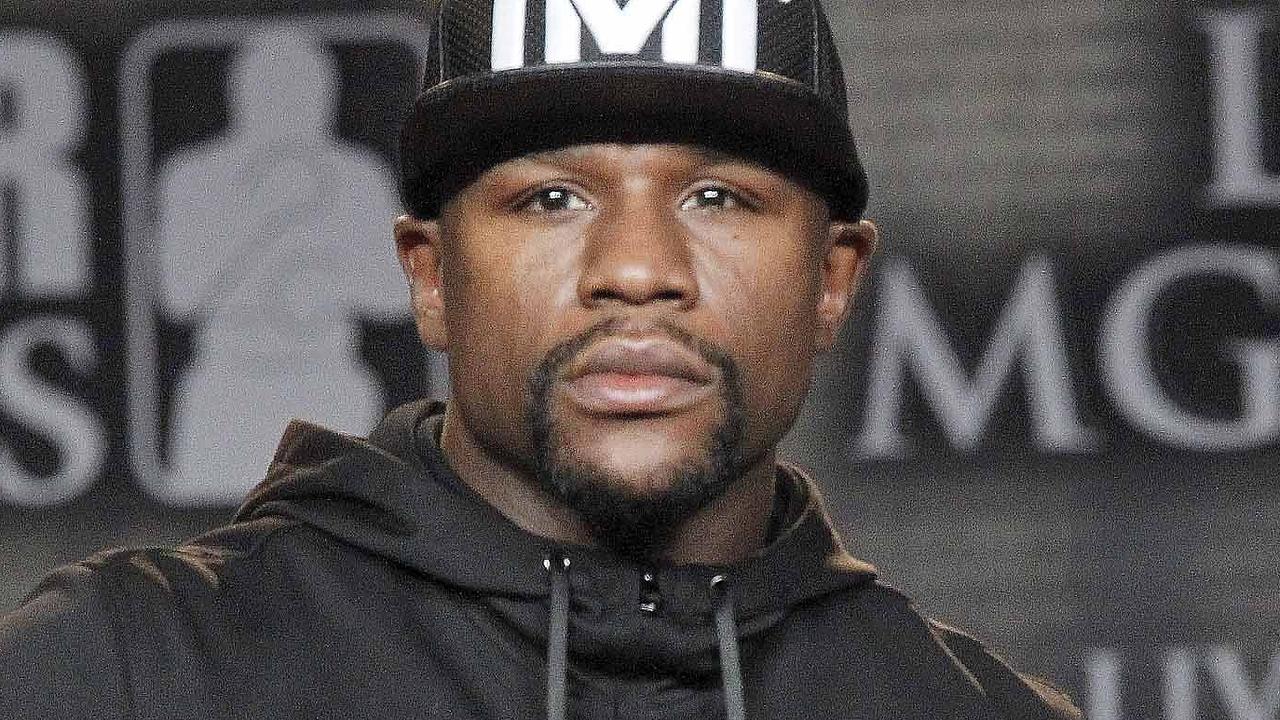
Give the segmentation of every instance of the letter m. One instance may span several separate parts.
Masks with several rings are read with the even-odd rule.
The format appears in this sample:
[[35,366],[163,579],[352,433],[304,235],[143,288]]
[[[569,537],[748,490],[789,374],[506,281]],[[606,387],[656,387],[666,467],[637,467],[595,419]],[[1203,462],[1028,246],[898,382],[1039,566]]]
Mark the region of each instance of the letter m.
[[976,371],[970,376],[947,340],[945,330],[931,310],[923,289],[908,266],[900,261],[892,261],[882,277],[874,354],[872,358],[864,427],[850,448],[861,457],[892,457],[905,455],[907,441],[903,434],[901,412],[907,371],[914,373],[925,400],[937,414],[946,437],[955,448],[968,451],[979,447],[1002,388],[1022,360],[1032,415],[1042,449],[1054,452],[1082,451],[1092,446],[1091,434],[1080,421],[1070,383],[1070,372],[1048,258],[1034,257],[1026,263]]
[[[602,53],[612,55],[638,55],[661,25],[662,61],[676,64],[695,64],[698,60],[701,20],[701,0],[630,0],[621,8],[615,0],[545,0],[545,61],[549,64],[581,62],[583,29],[589,32]],[[757,10],[755,0],[722,0],[722,66],[749,73],[756,71],[757,33]],[[524,67],[527,12],[527,0],[495,0],[492,45],[492,70],[497,71]]]

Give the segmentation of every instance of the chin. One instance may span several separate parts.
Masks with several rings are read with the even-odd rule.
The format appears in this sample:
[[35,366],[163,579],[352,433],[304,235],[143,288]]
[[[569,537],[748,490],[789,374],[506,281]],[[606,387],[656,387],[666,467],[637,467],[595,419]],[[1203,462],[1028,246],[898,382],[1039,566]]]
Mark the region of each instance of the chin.
[[574,459],[559,464],[562,468],[569,469],[577,476],[586,478],[616,494],[637,499],[662,497],[675,491],[691,477],[709,477],[720,471],[705,453],[695,457],[655,457],[651,452],[639,455],[625,450],[612,454],[605,450],[601,456],[595,452],[581,453],[567,448],[562,457]]
[[538,484],[576,513],[587,524],[597,541],[623,555],[644,561],[658,556],[681,524],[724,494],[742,472],[743,415],[734,408],[718,415],[719,422],[698,423],[697,429],[660,422],[592,422],[558,421],[556,413],[547,413],[534,421],[532,431],[536,449],[535,476]]
[[654,464],[650,457],[646,467],[595,463],[573,456],[571,448],[562,448],[563,454],[557,452],[538,467],[538,482],[585,522],[598,542],[638,561],[649,561],[661,555],[669,540],[683,523],[726,492],[738,475],[731,460],[717,449],[698,459]]

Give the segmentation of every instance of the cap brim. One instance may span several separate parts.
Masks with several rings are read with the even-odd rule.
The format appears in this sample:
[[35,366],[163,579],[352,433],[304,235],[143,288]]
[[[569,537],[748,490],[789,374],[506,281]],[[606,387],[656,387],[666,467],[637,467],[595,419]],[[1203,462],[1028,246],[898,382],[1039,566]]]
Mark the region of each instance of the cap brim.
[[636,63],[543,66],[464,78],[433,87],[420,95],[403,130],[401,145],[402,191],[408,209],[424,217],[434,217],[448,198],[495,164],[532,152],[591,142],[674,142],[695,144],[751,159],[797,179],[826,199],[834,219],[858,220],[866,205],[867,184],[846,119],[826,106],[810,88],[777,76],[744,73],[703,66]]

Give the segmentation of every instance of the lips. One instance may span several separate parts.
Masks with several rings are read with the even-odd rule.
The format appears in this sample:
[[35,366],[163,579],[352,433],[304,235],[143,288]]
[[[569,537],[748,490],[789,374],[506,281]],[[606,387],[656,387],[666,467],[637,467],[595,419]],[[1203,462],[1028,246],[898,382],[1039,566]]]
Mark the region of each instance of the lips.
[[640,337],[609,337],[589,347],[567,371],[566,383],[569,399],[587,414],[607,416],[628,416],[670,414],[698,403],[711,392],[718,375],[717,370],[694,351],[668,338],[656,336]]

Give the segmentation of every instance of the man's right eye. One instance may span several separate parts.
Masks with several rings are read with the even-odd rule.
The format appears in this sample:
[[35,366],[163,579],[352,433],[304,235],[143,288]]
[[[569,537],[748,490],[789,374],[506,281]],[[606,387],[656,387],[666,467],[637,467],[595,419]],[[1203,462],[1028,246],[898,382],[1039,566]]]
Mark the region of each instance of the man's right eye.
[[538,190],[522,203],[521,209],[535,212],[546,213],[591,210],[590,204],[578,194],[565,188],[555,187]]

